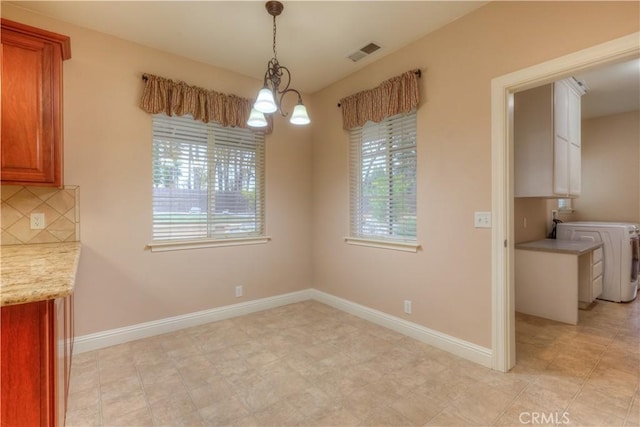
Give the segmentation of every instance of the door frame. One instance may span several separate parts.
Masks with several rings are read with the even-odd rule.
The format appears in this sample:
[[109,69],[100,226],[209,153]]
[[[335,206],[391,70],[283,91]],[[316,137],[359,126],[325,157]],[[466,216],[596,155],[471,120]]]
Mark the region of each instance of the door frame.
[[492,189],[492,214],[493,218],[492,241],[492,369],[506,372],[516,364],[515,354],[514,249],[513,188],[514,184],[513,167],[513,93],[549,83],[595,66],[632,59],[640,56],[640,31],[632,34],[600,44],[495,78],[491,81]]

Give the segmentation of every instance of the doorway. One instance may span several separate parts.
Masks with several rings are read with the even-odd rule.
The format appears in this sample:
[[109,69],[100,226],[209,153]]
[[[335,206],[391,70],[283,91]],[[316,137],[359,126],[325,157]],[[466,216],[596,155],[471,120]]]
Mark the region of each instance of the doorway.
[[492,365],[493,369],[506,372],[516,364],[515,351],[514,265],[513,167],[513,130],[511,125],[513,117],[513,94],[518,91],[528,89],[558,80],[580,71],[606,64],[628,60],[640,56],[640,33],[635,33],[496,78],[492,80],[492,207],[494,226],[492,230]]

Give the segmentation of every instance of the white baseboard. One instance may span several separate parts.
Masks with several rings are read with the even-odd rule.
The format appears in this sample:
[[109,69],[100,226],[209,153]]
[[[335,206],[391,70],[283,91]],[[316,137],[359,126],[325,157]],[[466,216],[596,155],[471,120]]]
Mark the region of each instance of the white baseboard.
[[278,307],[311,299],[311,289],[299,291],[250,301],[182,315],[134,325],[76,337],[74,341],[74,353],[80,353],[95,350],[139,339],[153,336],[207,323],[231,318]]
[[310,289],[311,298],[318,301],[366,320],[408,336],[486,367],[492,368],[492,350],[451,336],[385,313],[329,294],[315,289]]
[[398,332],[484,366],[491,367],[492,357],[491,350],[382,312],[329,294],[315,289],[307,289],[301,291],[245,302],[129,326],[77,337],[74,341],[74,353],[81,353],[106,347],[216,321],[222,320],[312,299]]

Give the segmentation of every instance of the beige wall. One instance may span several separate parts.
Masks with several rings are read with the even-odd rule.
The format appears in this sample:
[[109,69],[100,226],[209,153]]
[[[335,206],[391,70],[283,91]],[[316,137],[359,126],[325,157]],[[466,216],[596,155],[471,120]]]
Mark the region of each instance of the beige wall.
[[[637,2],[616,3],[604,2],[573,3],[543,2],[494,2],[446,26],[403,49],[330,86],[314,96],[316,121],[323,124],[313,128],[313,282],[316,288],[486,347],[491,347],[491,230],[473,228],[473,211],[491,210],[490,84],[492,78],[637,31],[639,26]],[[385,79],[414,68],[424,70],[420,85],[422,101],[418,113],[418,240],[423,248],[418,254],[347,245],[342,238],[348,234],[348,135],[342,129],[337,100],[362,89],[373,87]],[[413,315],[405,315],[402,310],[403,299],[413,300]]]
[[[83,246],[76,291],[76,334],[81,335],[308,288],[310,284],[310,130],[293,127],[281,120],[276,121],[274,134],[266,138],[266,162],[267,232],[273,239],[268,244],[155,253],[144,249],[151,240],[151,116],[137,107],[142,89],[141,73],[147,72],[227,93],[253,98],[261,82],[102,34],[28,13],[9,5],[2,4],[2,17],[71,36],[72,58],[64,63],[65,184],[81,186],[81,231]],[[244,285],[244,298],[234,298],[235,285]],[[312,117],[314,107],[307,102]]]
[[515,243],[527,242],[546,238],[548,234],[547,229],[547,199],[537,198],[514,198],[514,235]]
[[640,131],[640,111],[624,113],[582,121],[582,176],[583,188],[581,196],[572,203],[575,210],[571,220],[594,220],[607,221],[640,222]]
[[[490,83],[494,77],[639,30],[637,2],[614,3],[494,2],[307,98],[314,123],[310,130],[293,128],[277,120],[275,134],[267,138],[267,229],[273,240],[269,244],[152,254],[143,248],[151,240],[151,117],[137,107],[141,89],[140,74],[148,72],[243,96],[254,96],[258,81],[36,15],[3,4],[2,16],[68,35],[72,38],[72,59],[65,63],[65,181],[82,188],[81,203],[83,253],[76,293],[77,335],[81,335],[309,287],[316,288],[486,347],[491,347],[491,230],[473,228],[473,211],[491,210]],[[346,245],[343,238],[348,234],[348,137],[341,127],[338,99],[362,89],[373,87],[385,79],[417,67],[423,70],[421,85],[422,103],[418,113],[418,239],[424,248],[417,254]],[[402,314],[402,299],[412,299],[414,315]],[[233,286],[245,285],[245,299],[233,299]]]

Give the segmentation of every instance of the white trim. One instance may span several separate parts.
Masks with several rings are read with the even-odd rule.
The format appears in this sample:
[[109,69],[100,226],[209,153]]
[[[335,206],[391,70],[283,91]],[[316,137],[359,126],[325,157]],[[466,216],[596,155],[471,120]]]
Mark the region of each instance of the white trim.
[[149,337],[203,324],[231,318],[278,307],[311,299],[310,289],[304,290],[255,300],[182,315],[158,320],[76,337],[74,341],[74,353],[81,353],[94,350],[135,340]]
[[640,32],[632,34],[579,51],[493,79],[491,83],[492,109],[492,204],[494,223],[492,234],[492,339],[493,369],[507,371],[515,365],[514,275],[513,268],[514,251],[513,202],[513,175],[512,132],[509,125],[510,103],[514,92],[545,84],[598,65],[634,58],[640,54]]
[[264,244],[270,241],[272,237],[266,236],[262,236],[260,237],[234,238],[214,239],[190,240],[175,240],[155,241],[146,245],[153,252],[161,252],[170,251],[215,247],[220,247],[259,244]]
[[416,253],[421,247],[421,245],[417,243],[401,242],[397,241],[379,240],[363,238],[345,237],[345,242],[353,245],[395,250]]
[[492,355],[490,349],[468,342],[423,326],[385,313],[335,296],[315,289],[310,290],[313,299],[371,322],[408,336],[486,367],[491,367]]
[[491,350],[388,314],[326,293],[315,289],[307,289],[300,291],[216,308],[115,329],[97,333],[76,337],[74,341],[74,352],[77,354],[107,347],[203,324],[222,320],[312,299],[372,322],[487,367],[491,367]]

